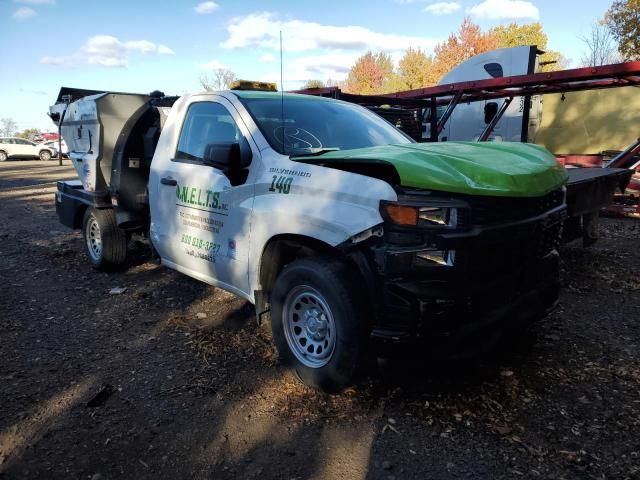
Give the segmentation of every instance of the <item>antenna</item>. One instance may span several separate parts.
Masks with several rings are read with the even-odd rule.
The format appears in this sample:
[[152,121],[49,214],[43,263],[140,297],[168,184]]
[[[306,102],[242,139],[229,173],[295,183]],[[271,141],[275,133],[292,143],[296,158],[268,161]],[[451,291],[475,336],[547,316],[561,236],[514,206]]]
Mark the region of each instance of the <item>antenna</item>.
[[279,33],[280,43],[280,78],[281,100],[281,123],[282,137],[283,151],[286,156],[285,132],[284,117],[284,99],[283,76],[283,59],[282,36],[282,29]]

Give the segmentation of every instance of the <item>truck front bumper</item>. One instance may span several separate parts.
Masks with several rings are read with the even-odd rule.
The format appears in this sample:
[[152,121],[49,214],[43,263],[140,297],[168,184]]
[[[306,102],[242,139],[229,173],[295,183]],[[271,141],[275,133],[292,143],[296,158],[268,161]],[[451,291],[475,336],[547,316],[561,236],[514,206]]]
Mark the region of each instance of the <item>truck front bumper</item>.
[[425,266],[418,261],[419,249],[398,248],[387,245],[376,253],[378,277],[376,310],[378,314],[371,335],[375,342],[385,344],[427,343],[436,348],[463,356],[487,350],[508,330],[518,330],[544,317],[556,303],[559,290],[559,256],[556,249],[565,212],[560,209],[550,215],[496,227],[478,228],[463,234],[442,236],[440,248],[456,250],[454,265]]

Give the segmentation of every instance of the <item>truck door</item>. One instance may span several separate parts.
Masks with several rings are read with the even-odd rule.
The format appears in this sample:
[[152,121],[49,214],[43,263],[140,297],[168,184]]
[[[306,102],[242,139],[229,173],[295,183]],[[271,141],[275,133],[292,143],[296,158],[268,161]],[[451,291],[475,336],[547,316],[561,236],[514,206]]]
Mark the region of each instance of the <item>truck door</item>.
[[248,142],[237,124],[241,121],[231,104],[226,105],[227,101],[196,101],[189,106],[180,131],[174,156],[171,160],[158,162],[162,170],[151,177],[160,184],[152,187],[157,189],[157,205],[152,205],[152,220],[159,239],[157,248],[164,262],[176,269],[195,277],[239,294],[246,294],[248,290],[248,259],[251,210],[253,199],[253,185],[235,181],[233,186],[223,171],[204,164],[203,159],[206,146],[210,144],[223,143]]

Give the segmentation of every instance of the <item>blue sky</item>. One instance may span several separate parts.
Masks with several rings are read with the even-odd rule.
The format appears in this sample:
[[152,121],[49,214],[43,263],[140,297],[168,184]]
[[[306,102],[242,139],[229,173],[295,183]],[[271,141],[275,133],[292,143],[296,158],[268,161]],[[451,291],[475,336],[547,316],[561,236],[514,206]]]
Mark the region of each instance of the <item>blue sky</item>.
[[592,22],[601,16],[611,4],[610,0],[384,0],[352,1],[325,0],[314,3],[302,1],[184,1],[163,2],[140,0],[0,0],[0,45],[3,59],[0,80],[0,118],[12,117],[21,129],[32,127],[54,130],[46,113],[61,86],[147,93],[158,88],[168,94],[181,94],[200,90],[199,79],[203,71],[220,66],[231,69],[241,78],[275,81],[279,78],[278,31],[283,30],[285,89],[295,88],[308,79],[343,79],[354,59],[369,49],[387,51],[397,59],[408,46],[420,46],[429,53],[433,46],[458,28],[466,14],[486,29],[501,23],[541,21],[549,38],[549,48],[560,51],[576,64],[585,48],[578,37],[587,33]]

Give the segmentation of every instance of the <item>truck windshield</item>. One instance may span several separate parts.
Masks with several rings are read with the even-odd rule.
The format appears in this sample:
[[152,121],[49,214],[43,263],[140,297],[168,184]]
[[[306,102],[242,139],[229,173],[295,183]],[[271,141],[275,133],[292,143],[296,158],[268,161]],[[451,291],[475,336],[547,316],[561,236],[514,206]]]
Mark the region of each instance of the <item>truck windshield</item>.
[[281,97],[263,98],[240,97],[240,101],[244,104],[272,148],[282,154],[293,156],[317,153],[334,150],[345,150],[383,145],[413,143],[412,139],[382,118],[362,107],[338,101],[327,101],[314,98],[309,99],[285,96],[284,105],[284,118],[282,118]]

